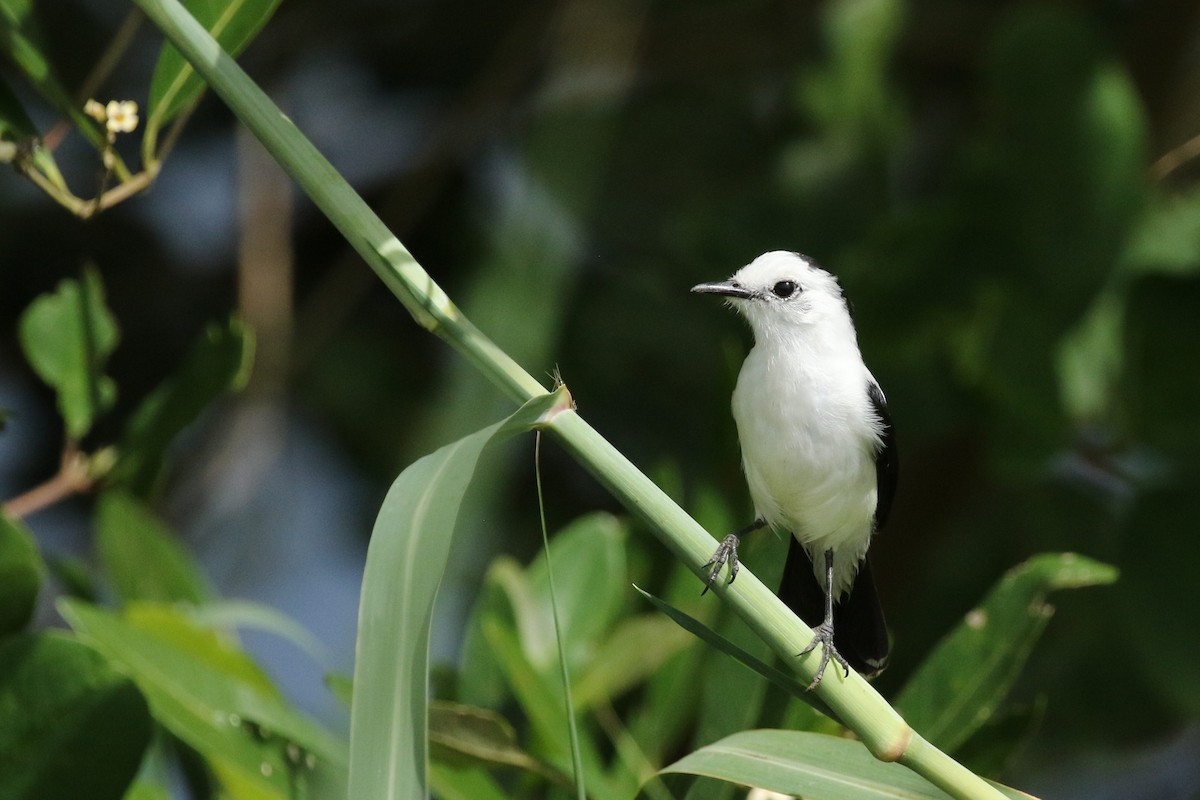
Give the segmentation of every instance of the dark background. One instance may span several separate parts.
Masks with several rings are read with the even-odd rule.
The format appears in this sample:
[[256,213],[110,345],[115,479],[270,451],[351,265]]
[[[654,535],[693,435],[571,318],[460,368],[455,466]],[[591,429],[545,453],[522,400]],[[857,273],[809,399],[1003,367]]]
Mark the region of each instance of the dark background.
[[[1003,777],[1045,797],[1200,798],[1200,613],[1196,606],[1200,368],[1200,201],[1194,165],[1170,152],[1200,132],[1200,9],[1191,3],[824,2],[319,2],[288,0],[240,62],[344,173],[470,318],[535,376],[559,367],[584,416],[643,469],[667,477],[684,506],[712,490],[749,518],[727,398],[750,337],[730,312],[686,289],[727,275],[766,249],[802,250],[839,275],[854,306],[864,356],[888,395],[903,454],[897,507],[872,552],[896,641],[894,664],[877,685],[891,694],[932,646],[1007,569],[1038,552],[1073,550],[1122,568],[1117,586],[1054,595],[1058,610],[1013,697],[1016,704],[1045,709],[1035,736]],[[312,205],[293,191],[217,100],[204,100],[151,190],[87,223],[73,219],[12,173],[0,180],[0,405],[16,412],[0,440],[0,494],[7,498],[54,472],[62,439],[51,396],[19,358],[14,320],[35,296],[94,263],[123,330],[110,370],[122,390],[117,409],[86,444],[109,442],[132,407],[176,364],[205,323],[238,309],[259,332],[258,364],[249,392],[212,413],[186,439],[161,506],[226,595],[266,601],[297,617],[330,647],[330,667],[350,669],[361,562],[374,511],[392,477],[419,455],[501,417],[511,406],[444,345],[418,328]],[[434,657],[453,659],[461,617],[491,553],[533,554],[538,542],[530,450],[518,444],[480,486],[471,531],[446,586]],[[39,7],[65,83],[79,86],[124,16],[124,5],[64,1]],[[549,447],[543,462],[552,525],[613,502],[562,453]],[[283,684],[318,714],[337,715],[317,694],[320,670],[285,645],[254,642]],[[144,99],[161,37],[147,24],[99,99]],[[29,520],[46,551],[87,552],[86,500],[72,501]],[[94,160],[75,136],[56,151],[79,195],[96,178]]]

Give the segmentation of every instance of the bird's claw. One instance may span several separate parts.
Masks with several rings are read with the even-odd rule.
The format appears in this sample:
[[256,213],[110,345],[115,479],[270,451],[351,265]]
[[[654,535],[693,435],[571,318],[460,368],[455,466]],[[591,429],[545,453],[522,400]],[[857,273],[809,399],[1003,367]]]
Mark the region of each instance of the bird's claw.
[[739,538],[737,534],[731,533],[725,537],[715,551],[713,555],[703,568],[712,567],[705,585],[702,595],[706,593],[713,585],[722,567],[729,563],[729,574],[727,583],[732,583],[738,573],[740,565],[737,553]]
[[802,656],[814,650],[820,644],[822,649],[821,661],[811,683],[807,686],[807,690],[810,691],[820,684],[825,670],[831,660],[835,662],[844,669],[846,678],[849,676],[850,668],[848,662],[837,650],[833,641],[834,633],[832,624],[821,623],[814,630],[814,636],[812,640],[797,656]]

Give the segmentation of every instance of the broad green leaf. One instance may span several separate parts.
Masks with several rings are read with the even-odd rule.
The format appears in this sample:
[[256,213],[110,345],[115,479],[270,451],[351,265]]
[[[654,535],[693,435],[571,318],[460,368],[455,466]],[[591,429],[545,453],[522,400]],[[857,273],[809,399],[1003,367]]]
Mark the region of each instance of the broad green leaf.
[[[752,730],[734,734],[688,755],[664,769],[661,773],[683,773],[714,778],[740,785],[757,787],[808,800],[947,800],[949,796],[920,776],[899,764],[879,761],[858,741],[808,732],[775,730]],[[998,786],[1001,792],[1012,798],[1028,800],[1028,795]]]
[[[273,14],[281,0],[187,0],[183,5],[213,37],[227,53],[236,57],[253,39]],[[204,89],[206,85],[175,47],[169,44],[164,44],[151,81],[147,120],[147,127],[160,128],[195,101]]]
[[[588,661],[619,613],[626,589],[624,545],[628,534],[623,524],[610,514],[598,513],[581,517],[553,536],[550,542],[550,556],[554,566],[559,618],[570,669],[574,670]],[[534,558],[526,572],[529,602],[514,606],[521,642],[532,664],[540,670],[558,672],[558,656],[545,557],[543,553]]]
[[11,520],[0,511],[0,637],[21,630],[30,620],[34,611],[38,594],[46,569],[31,534],[19,521]]
[[269,796],[285,796],[295,774],[309,769],[305,763],[295,764],[289,753],[312,754],[323,768],[343,770],[346,757],[342,743],[285,704],[262,672],[239,648],[212,631],[197,628],[185,613],[173,607],[136,603],[122,618],[82,602],[67,600],[59,602],[60,611],[76,631],[128,674],[146,695],[156,720],[214,764],[223,781],[244,783]]
[[945,637],[911,677],[894,705],[912,728],[945,752],[953,752],[990,718],[1007,695],[1054,610],[1045,600],[1050,591],[1107,584],[1116,580],[1116,569],[1076,554],[1041,554],[1009,571],[978,607],[969,612],[958,626]]
[[462,768],[440,763],[433,763],[430,767],[430,782],[436,796],[441,800],[510,800],[511,796],[504,791],[500,786],[485,770],[475,767]]
[[227,324],[209,326],[195,344],[180,369],[155,389],[137,408],[121,439],[118,460],[111,478],[141,497],[150,492],[160,472],[168,447],[176,436],[199,416],[211,403],[224,394],[241,388],[248,378],[253,358],[254,342],[252,332],[238,320],[232,319]]
[[572,671],[575,705],[581,711],[596,703],[608,702],[646,681],[659,670],[666,661],[691,641],[687,632],[671,621],[658,616],[643,615],[627,619],[615,627],[604,639],[591,659]]
[[99,557],[109,581],[121,602],[142,601],[183,602],[197,604],[203,601],[209,594],[197,566],[163,522],[139,501],[121,490],[108,490],[101,497],[96,508],[97,548]]
[[120,800],[136,774],[150,740],[151,721],[145,700],[131,681],[114,670],[101,655],[64,634],[14,635],[0,643],[0,796],[8,800],[74,800],[85,797],[91,800]]
[[533,399],[506,420],[483,429],[418,460],[401,473],[386,496],[373,531],[362,585],[351,723],[350,797],[415,798],[427,795],[427,740],[428,640],[434,601],[449,555],[458,510],[485,447],[494,440],[531,428],[557,407],[570,401],[564,391]]
[[107,359],[116,347],[119,337],[117,325],[105,304],[103,287],[98,272],[89,268],[81,281],[67,279],[61,282],[54,293],[40,296],[22,314],[19,324],[19,338],[26,357],[39,376],[57,392],[59,410],[64,419],[68,435],[73,439],[79,439],[89,431],[95,419],[111,407],[116,397],[116,385],[103,372]]

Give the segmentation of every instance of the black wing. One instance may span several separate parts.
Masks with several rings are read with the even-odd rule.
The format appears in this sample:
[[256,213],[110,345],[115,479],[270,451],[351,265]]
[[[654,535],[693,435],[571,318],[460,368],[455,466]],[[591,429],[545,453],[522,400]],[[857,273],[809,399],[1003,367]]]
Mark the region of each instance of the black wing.
[[874,411],[882,423],[881,446],[876,455],[875,461],[877,480],[877,505],[875,513],[875,530],[880,530],[885,524],[889,514],[895,494],[899,467],[895,434],[891,416],[888,410],[886,400],[879,386],[873,381],[868,381],[867,390]]

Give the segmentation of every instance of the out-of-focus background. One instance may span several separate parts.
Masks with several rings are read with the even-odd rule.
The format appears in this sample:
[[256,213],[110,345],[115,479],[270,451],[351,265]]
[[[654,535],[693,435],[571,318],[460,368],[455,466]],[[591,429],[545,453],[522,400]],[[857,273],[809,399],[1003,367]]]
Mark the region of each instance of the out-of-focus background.
[[[239,61],[366,198],[468,316],[535,376],[559,369],[588,421],[691,508],[701,495],[726,498],[732,520],[750,518],[727,399],[750,337],[731,312],[686,290],[701,280],[723,278],[766,249],[799,249],[838,274],[854,306],[863,354],[889,397],[903,459],[894,517],[871,551],[895,638],[894,665],[876,683],[886,696],[1005,571],[1040,551],[1076,551],[1121,568],[1116,586],[1054,595],[1057,612],[1017,688],[1015,703],[1037,710],[1037,729],[1002,777],[1047,798],[1200,798],[1200,608],[1195,599],[1200,517],[1200,192],[1189,139],[1200,133],[1200,7],[1190,3],[967,3],[837,0],[822,3],[598,0],[458,3],[288,0]],[[0,439],[0,498],[8,498],[54,473],[62,442],[52,394],[20,358],[14,320],[34,297],[94,264],[123,333],[110,368],[122,395],[86,444],[103,445],[141,398],[174,367],[205,323],[237,310],[259,333],[252,384],[189,431],[159,505],[225,596],[264,601],[295,617],[329,648],[325,665],[268,636],[249,643],[301,705],[337,724],[339,710],[320,691],[322,669],[351,670],[360,572],[373,515],[391,479],[416,457],[505,415],[512,406],[446,346],[417,327],[328,223],[211,96],[199,107],[151,190],[85,223],[70,216],[13,173],[0,176],[0,403],[13,412]],[[434,659],[456,658],[463,618],[490,558],[501,551],[528,559],[539,545],[530,441],[508,448],[479,482],[443,592]],[[62,0],[37,6],[66,84],[82,82],[126,16],[125,4]],[[614,502],[567,457],[548,445],[543,465],[552,527]],[[27,519],[47,553],[88,553],[87,499],[75,499]],[[143,99],[161,38],[148,23],[97,99]],[[69,136],[55,153],[74,183],[87,185],[95,156]],[[647,564],[666,564],[666,551],[642,536]]]

